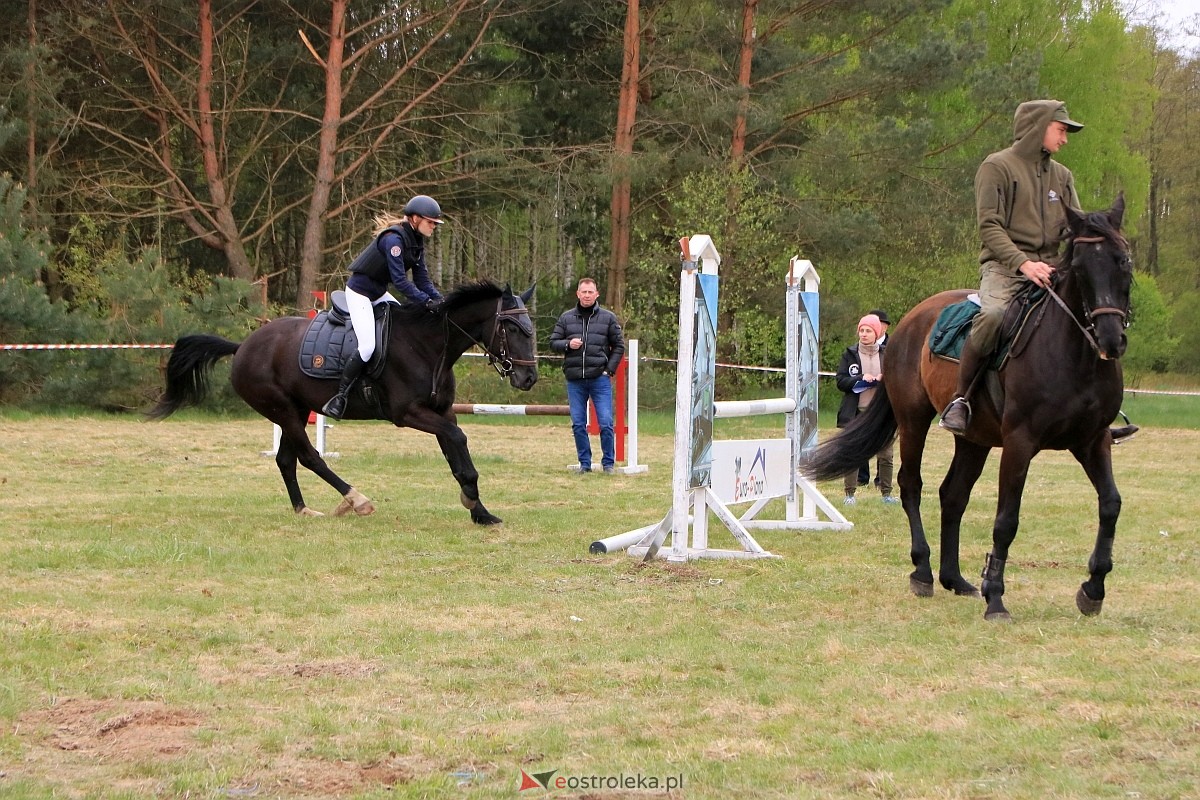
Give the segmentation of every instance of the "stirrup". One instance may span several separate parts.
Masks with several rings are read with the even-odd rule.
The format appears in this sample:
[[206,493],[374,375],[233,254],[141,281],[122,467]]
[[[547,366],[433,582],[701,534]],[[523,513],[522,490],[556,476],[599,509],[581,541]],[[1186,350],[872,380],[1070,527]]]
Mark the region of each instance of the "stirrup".
[[347,394],[337,393],[322,407],[321,414],[336,420],[341,420],[346,412],[349,398]]
[[1132,438],[1140,428],[1136,425],[1131,424],[1117,428],[1110,428],[1110,434],[1113,445],[1120,444]]
[[[971,403],[964,397],[960,396],[953,399],[942,413],[939,422],[939,427],[949,430],[953,433],[958,434],[964,433],[970,422],[972,414]],[[964,406],[965,418],[961,427],[952,427],[946,424],[945,419],[947,414],[951,413],[952,409],[959,404]]]

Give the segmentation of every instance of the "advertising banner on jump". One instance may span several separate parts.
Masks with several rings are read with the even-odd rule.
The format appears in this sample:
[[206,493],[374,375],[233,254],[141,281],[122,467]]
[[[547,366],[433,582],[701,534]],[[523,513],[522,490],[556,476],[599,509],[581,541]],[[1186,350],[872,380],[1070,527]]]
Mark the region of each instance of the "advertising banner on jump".
[[795,378],[798,389],[795,424],[799,453],[803,456],[811,452],[817,445],[818,432],[817,427],[819,347],[818,339],[819,323],[819,293],[811,291],[803,291],[799,293],[796,325],[797,329],[792,334],[799,343],[799,351],[792,367],[796,372]]
[[756,440],[716,440],[713,447],[712,490],[721,501],[730,504],[750,502],[766,498],[786,497],[791,490],[791,442],[787,439],[760,439]]
[[695,272],[696,287],[695,291],[693,369],[691,393],[691,416],[692,422],[690,472],[689,488],[707,487],[711,485],[711,474],[715,388],[718,275]]

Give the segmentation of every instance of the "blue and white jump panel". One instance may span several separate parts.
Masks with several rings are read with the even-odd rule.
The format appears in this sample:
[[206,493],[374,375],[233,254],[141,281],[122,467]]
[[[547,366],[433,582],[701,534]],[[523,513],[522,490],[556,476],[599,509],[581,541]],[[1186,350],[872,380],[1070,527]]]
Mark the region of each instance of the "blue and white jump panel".
[[[800,458],[816,445],[819,307],[817,275],[810,262],[793,257],[787,275],[787,397],[766,400],[714,402],[717,297],[720,256],[708,235],[697,235],[680,240],[683,265],[681,273],[677,390],[671,510],[657,523],[592,543],[592,552],[608,552],[627,547],[632,557],[654,558],[670,533],[667,560],[679,562],[702,558],[774,558],[752,536],[749,529],[848,529],[853,526],[799,471]],[[785,438],[758,440],[713,440],[713,418],[762,414],[785,414]],[[709,510],[724,524],[739,546],[736,550],[709,547]],[[756,518],[771,500],[785,499],[785,515],[783,520],[761,520]],[[739,517],[728,506],[749,502],[753,505]]]

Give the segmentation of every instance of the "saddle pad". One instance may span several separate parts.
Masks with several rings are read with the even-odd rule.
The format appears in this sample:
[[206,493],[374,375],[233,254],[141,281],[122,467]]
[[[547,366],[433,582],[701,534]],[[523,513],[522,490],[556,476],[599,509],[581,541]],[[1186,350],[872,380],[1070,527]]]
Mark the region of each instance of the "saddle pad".
[[940,313],[930,333],[928,346],[934,355],[953,360],[959,360],[966,338],[970,331],[974,318],[980,312],[980,306],[969,299],[948,306]]
[[[322,379],[341,379],[347,362],[357,350],[358,338],[352,327],[344,322],[340,314],[321,311],[313,318],[303,336],[299,354],[299,366],[304,373],[312,377]],[[373,378],[379,378],[385,364],[391,317],[386,307],[393,304],[386,303],[378,305],[375,321],[377,347],[367,367],[367,374]]]
[[[929,335],[930,350],[933,355],[953,361],[959,361],[966,338],[980,309],[977,294],[971,294],[967,300],[945,307],[939,315]],[[997,348],[989,367],[993,369],[999,369],[1008,355],[1013,343],[1025,324],[1048,295],[1045,291],[1031,284],[1015,297],[1006,310],[1001,327]]]

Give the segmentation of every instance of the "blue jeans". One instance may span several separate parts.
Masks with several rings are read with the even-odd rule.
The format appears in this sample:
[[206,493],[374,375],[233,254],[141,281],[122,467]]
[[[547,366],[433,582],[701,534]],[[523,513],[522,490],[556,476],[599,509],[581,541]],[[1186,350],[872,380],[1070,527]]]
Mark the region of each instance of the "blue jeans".
[[567,389],[574,439],[581,469],[590,469],[592,462],[592,450],[587,428],[588,423],[587,404],[589,397],[594,407],[599,424],[603,467],[611,467],[615,465],[614,411],[611,378],[602,375],[595,378],[567,381]]

